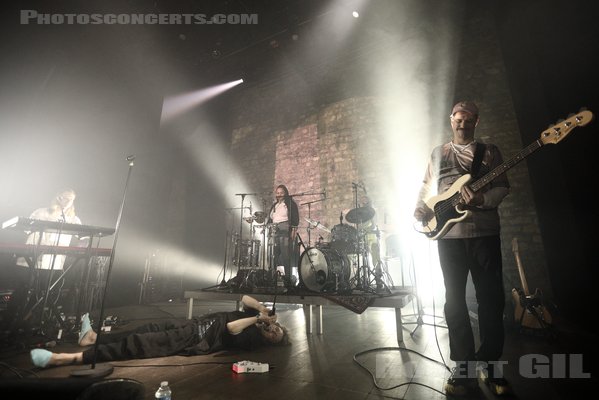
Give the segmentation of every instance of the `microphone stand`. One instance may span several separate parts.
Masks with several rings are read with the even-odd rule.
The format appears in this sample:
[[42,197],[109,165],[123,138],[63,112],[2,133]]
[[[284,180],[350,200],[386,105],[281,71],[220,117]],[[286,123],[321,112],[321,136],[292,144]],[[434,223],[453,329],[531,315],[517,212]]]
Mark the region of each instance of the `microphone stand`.
[[91,366],[76,370],[71,371],[70,375],[74,377],[85,377],[98,378],[110,375],[115,368],[107,363],[97,368],[96,367],[97,352],[102,330],[103,321],[106,296],[108,289],[110,276],[115,256],[115,250],[118,238],[121,220],[125,204],[127,191],[135,157],[131,155],[126,158],[128,162],[129,168],[125,184],[122,201],[117,219],[115,230],[115,235],[108,267],[106,275],[106,279],[96,331],[97,335],[94,347],[93,360]]
[[[241,246],[242,242],[243,220],[243,210],[245,209],[244,205],[244,201],[246,196],[254,196],[263,194],[261,193],[237,193],[236,195],[241,197],[240,216],[239,235],[237,239],[238,240],[237,247],[238,252],[237,257],[237,275],[239,274],[241,259]],[[251,214],[251,206],[250,208],[250,216]]]

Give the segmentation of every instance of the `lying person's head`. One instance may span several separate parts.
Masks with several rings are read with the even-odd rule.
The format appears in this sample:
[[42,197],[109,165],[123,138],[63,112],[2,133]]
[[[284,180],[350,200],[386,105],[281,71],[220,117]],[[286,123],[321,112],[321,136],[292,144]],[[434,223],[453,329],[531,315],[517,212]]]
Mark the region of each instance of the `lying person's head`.
[[271,324],[260,324],[259,326],[260,332],[262,336],[266,343],[271,344],[285,345],[289,344],[289,339],[288,330],[277,322]]

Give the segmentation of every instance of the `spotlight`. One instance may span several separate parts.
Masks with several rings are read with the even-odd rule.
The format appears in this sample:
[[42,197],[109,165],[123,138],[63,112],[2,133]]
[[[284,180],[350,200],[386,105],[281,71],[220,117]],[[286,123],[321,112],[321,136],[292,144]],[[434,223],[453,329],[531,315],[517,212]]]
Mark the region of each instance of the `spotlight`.
[[352,14],[352,15],[354,18],[358,18],[359,17],[359,13],[357,11],[353,11]]

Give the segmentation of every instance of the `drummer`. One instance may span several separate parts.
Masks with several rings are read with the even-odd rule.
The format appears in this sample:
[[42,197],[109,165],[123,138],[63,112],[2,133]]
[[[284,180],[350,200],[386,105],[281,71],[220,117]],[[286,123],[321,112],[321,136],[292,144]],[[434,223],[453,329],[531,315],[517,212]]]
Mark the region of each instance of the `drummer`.
[[288,188],[284,185],[278,185],[275,191],[275,196],[276,200],[271,207],[269,214],[269,223],[276,224],[276,233],[274,239],[274,258],[275,266],[283,266],[285,271],[284,283],[288,287],[293,287],[297,281],[292,278],[292,266],[297,266],[297,254],[299,247],[296,239],[299,222],[299,214],[298,207],[296,203],[289,194]]

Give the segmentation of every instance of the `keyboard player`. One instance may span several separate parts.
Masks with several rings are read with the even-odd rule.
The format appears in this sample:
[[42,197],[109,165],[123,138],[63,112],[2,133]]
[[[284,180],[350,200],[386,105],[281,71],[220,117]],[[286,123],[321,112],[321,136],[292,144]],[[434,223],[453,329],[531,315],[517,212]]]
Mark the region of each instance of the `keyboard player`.
[[[82,224],[80,218],[76,215],[74,203],[77,195],[73,189],[67,189],[58,193],[51,203],[49,207],[40,208],[36,210],[31,214],[30,218],[39,220],[63,222],[73,224]],[[30,232],[25,243],[33,245],[56,246],[70,246],[73,239],[72,235],[55,232]],[[66,259],[65,255],[42,254],[38,259],[36,268],[43,269],[62,270]],[[24,258],[18,258],[17,264],[23,266],[28,265]]]

